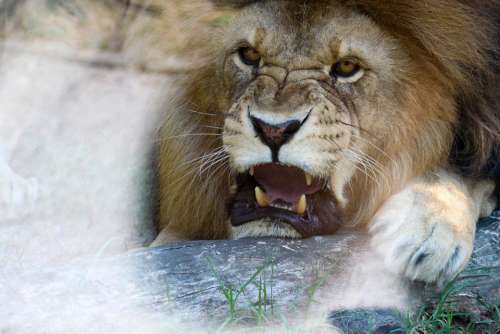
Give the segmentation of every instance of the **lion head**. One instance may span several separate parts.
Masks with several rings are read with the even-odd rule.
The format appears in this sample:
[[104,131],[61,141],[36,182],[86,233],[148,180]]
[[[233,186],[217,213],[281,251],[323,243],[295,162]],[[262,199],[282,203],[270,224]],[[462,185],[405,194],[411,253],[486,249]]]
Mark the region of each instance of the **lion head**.
[[405,1],[337,0],[269,1],[233,1],[239,8],[239,14],[225,31],[211,40],[211,52],[204,64],[190,74],[174,102],[170,100],[160,142],[158,167],[160,228],[165,226],[184,238],[214,238],[265,235],[296,237],[333,233],[342,225],[366,225],[386,198],[400,189],[412,178],[438,167],[452,166],[474,177],[495,172],[495,152],[499,146],[500,121],[495,96],[495,34],[489,18],[469,2],[447,0]]

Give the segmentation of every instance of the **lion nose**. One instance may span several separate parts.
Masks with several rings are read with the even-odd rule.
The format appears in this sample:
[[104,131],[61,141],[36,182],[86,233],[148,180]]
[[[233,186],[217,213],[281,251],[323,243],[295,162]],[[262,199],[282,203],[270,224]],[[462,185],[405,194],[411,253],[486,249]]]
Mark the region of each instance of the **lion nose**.
[[270,124],[256,117],[249,115],[250,119],[257,134],[263,143],[267,145],[271,149],[273,157],[274,162],[278,161],[278,154],[280,147],[289,141],[297,132],[305,121],[294,120],[290,120],[279,124]]

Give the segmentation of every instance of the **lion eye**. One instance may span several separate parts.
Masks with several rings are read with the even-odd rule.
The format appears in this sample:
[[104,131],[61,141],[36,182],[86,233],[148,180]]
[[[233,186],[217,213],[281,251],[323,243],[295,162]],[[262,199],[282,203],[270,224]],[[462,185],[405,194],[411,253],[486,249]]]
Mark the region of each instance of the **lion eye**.
[[243,63],[249,66],[258,66],[260,62],[261,58],[260,54],[254,48],[248,47],[242,47],[238,50],[239,56],[240,58]]
[[340,61],[333,65],[331,72],[332,75],[336,77],[347,78],[354,76],[360,69],[360,65],[354,61],[352,60],[340,60]]

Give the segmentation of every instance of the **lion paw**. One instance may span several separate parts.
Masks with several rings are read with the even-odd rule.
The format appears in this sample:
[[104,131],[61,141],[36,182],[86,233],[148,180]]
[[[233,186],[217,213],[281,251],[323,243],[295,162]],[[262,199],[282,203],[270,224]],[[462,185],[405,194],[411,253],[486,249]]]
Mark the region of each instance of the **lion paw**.
[[[474,219],[464,211],[462,215],[452,214],[438,203],[429,204],[429,198],[419,198],[423,194],[417,194],[410,190],[401,193],[390,199],[375,218],[370,229],[372,233],[372,245],[383,256],[386,267],[392,272],[403,275],[412,280],[443,284],[452,278],[464,268],[468,261],[472,252],[474,232]],[[466,209],[462,207],[459,211]]]

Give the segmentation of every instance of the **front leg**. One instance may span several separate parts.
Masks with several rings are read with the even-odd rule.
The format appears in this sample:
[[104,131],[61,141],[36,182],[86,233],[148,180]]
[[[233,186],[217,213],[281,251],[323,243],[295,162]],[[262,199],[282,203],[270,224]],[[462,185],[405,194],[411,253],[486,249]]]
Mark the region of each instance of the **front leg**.
[[388,269],[411,279],[442,284],[461,271],[467,263],[472,253],[476,223],[479,217],[487,216],[494,208],[493,195],[494,183],[490,181],[469,180],[450,172],[440,170],[421,177],[410,184],[401,192],[389,198],[376,215],[370,228],[372,235],[372,246],[381,254]]

